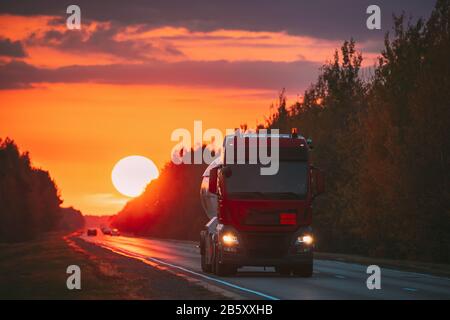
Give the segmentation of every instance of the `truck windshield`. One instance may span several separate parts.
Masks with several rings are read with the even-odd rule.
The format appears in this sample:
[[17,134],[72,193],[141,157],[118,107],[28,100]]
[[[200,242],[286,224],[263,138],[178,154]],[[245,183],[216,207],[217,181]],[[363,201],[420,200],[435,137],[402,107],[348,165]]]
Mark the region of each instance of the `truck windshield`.
[[280,161],[279,166],[279,172],[275,175],[260,175],[260,165],[254,164],[233,164],[227,165],[231,170],[231,175],[225,179],[227,193],[229,198],[250,199],[302,199],[306,197],[307,189],[308,166],[307,162],[289,161]]

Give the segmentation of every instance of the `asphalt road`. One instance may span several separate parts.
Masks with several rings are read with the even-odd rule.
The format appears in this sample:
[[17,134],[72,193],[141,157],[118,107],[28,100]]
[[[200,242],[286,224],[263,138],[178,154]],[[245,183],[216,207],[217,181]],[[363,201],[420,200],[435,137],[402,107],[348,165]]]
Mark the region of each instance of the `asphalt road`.
[[233,277],[219,277],[201,272],[199,250],[195,243],[191,242],[135,238],[122,236],[118,237],[104,236],[99,232],[99,236],[93,237],[81,236],[84,240],[92,242],[119,253],[133,258],[137,258],[209,284],[213,285],[246,298],[255,299],[450,299],[450,278],[437,277],[432,275],[408,272],[384,268],[381,269],[381,289],[369,290],[365,284],[368,276],[366,272],[367,266],[356,264],[325,260],[314,260],[314,276],[310,278],[280,277],[272,268],[245,267],[240,269],[237,275]]

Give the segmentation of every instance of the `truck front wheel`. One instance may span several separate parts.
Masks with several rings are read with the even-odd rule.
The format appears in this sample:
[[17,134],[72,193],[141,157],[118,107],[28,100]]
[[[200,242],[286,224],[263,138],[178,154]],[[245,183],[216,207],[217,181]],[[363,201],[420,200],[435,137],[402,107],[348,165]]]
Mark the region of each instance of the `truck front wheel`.
[[293,267],[293,272],[294,276],[303,277],[311,277],[313,274],[313,264],[311,261],[310,263],[298,265]]
[[213,250],[211,246],[211,240],[207,238],[205,234],[201,234],[201,251],[200,249],[201,256],[201,268],[203,272],[208,273],[212,273],[213,271]]

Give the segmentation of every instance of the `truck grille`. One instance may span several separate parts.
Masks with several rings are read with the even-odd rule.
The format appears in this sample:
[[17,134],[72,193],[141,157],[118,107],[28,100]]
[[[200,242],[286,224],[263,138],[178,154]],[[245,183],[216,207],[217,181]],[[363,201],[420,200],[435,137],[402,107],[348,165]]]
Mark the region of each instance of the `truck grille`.
[[295,215],[297,211],[295,209],[281,210],[261,210],[249,209],[245,218],[243,222],[246,225],[278,225],[282,224],[281,221],[280,215],[288,213]]
[[250,233],[246,233],[242,235],[243,243],[245,249],[249,257],[260,258],[280,258],[284,256],[288,251],[290,239],[289,235],[283,234],[264,234]]

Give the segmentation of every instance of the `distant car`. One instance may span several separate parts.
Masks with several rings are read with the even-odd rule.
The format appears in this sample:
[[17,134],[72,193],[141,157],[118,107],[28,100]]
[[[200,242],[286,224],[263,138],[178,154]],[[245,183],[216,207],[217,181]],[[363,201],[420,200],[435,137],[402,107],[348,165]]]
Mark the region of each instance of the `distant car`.
[[88,229],[87,232],[87,236],[97,236],[97,229],[91,228],[92,229]]
[[120,236],[120,233],[118,229],[114,229],[111,231],[111,235],[114,236]]
[[104,227],[106,228],[102,228],[102,233],[105,235],[110,235],[112,234],[112,230],[110,228]]

